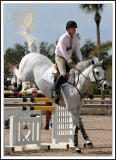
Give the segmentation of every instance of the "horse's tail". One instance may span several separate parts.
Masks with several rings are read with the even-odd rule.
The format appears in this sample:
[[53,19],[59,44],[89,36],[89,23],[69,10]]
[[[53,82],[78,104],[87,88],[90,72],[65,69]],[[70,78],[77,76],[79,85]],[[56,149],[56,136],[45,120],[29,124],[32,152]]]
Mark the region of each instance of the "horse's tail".
[[24,35],[25,35],[25,36],[27,43],[29,52],[35,52],[36,50],[35,42],[36,38],[34,38],[34,37],[30,35],[30,31],[33,23],[34,16],[34,12],[33,8],[26,8],[26,9],[22,11],[18,11],[14,13],[13,18],[16,24],[18,24],[22,31],[22,32],[19,33]]

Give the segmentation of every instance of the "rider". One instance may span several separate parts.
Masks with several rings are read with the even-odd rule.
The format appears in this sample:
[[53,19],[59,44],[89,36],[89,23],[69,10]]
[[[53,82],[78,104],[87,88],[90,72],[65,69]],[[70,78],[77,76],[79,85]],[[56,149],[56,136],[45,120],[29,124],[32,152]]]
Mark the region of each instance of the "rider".
[[66,77],[67,71],[67,64],[69,68],[74,68],[76,65],[71,59],[70,57],[72,56],[72,52],[75,51],[76,54],[80,61],[84,60],[83,59],[80,49],[77,35],[75,34],[77,26],[76,22],[74,21],[68,21],[66,25],[66,28],[67,32],[60,37],[55,50],[55,61],[57,65],[60,75],[56,81],[53,88],[53,95],[54,97],[58,97],[59,95],[59,91],[60,85],[64,83]]

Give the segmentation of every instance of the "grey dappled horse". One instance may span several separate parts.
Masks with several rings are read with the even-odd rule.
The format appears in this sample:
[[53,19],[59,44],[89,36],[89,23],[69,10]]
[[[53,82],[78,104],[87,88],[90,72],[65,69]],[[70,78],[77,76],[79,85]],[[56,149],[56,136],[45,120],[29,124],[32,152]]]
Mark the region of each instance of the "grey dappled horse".
[[[80,148],[78,144],[78,131],[79,129],[82,133],[86,146],[93,146],[93,145],[88,136],[85,130],[82,122],[80,116],[80,109],[82,101],[82,97],[88,88],[90,83],[93,82],[99,83],[104,88],[108,87],[108,82],[107,82],[105,77],[104,76],[104,71],[101,66],[102,62],[103,61],[99,62],[97,57],[93,57],[93,58],[86,61],[79,62],[76,67],[75,69],[71,69],[69,78],[68,82],[62,85],[61,88],[60,96],[59,101],[59,105],[63,107],[67,107],[70,112],[71,113],[74,125],[74,145],[76,146],[76,150],[77,152],[81,152]],[[19,69],[14,68],[14,72],[17,78],[17,88],[15,88],[21,90],[21,85],[22,81],[30,81],[35,82],[38,87],[42,92],[47,97],[51,98],[51,92],[53,85],[53,84],[44,79],[43,80],[43,75],[53,64],[51,60],[47,57],[41,54],[37,53],[30,53],[25,56],[22,59],[19,65]],[[51,99],[54,101],[54,98]]]
[[[104,89],[108,86],[108,82],[106,80],[104,76],[104,72],[101,66],[101,62],[98,61],[97,57],[93,57],[92,59],[85,61],[79,62],[76,67],[75,69],[71,69],[69,78],[68,83],[63,84],[61,87],[61,92],[59,100],[59,105],[63,107],[67,107],[70,112],[72,115],[73,122],[74,126],[74,144],[76,148],[77,152],[81,152],[81,151],[78,144],[78,130],[80,129],[84,138],[86,146],[92,146],[92,143],[89,138],[85,130],[82,122],[80,116],[80,109],[82,101],[83,94],[85,93],[89,86],[90,82],[95,82],[101,84]],[[24,12],[17,11],[14,15],[14,19],[17,24],[18,24],[22,31],[21,34],[25,35],[30,53],[23,57],[19,65],[19,69],[15,68],[14,69],[14,73],[17,80],[17,85],[15,85],[15,89],[17,90],[21,90],[22,82],[23,81],[30,81],[35,82],[38,87],[43,93],[46,96],[50,98],[51,96],[51,92],[53,85],[53,83],[48,82],[47,79],[43,78],[43,76],[49,68],[53,66],[53,64],[51,60],[47,57],[41,54],[35,52],[35,40],[36,40],[32,35],[31,37],[30,32],[33,22],[34,16],[34,12],[33,8],[30,8],[23,11]],[[54,98],[51,99],[54,101]]]

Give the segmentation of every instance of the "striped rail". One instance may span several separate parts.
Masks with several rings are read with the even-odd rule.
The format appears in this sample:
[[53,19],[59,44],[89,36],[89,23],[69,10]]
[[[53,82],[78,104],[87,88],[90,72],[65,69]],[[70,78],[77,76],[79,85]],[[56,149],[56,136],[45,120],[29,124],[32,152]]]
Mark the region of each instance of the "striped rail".
[[27,91],[25,90],[19,92],[15,92],[10,90],[6,90],[5,89],[4,94],[18,94],[16,93],[23,94],[42,94],[40,90]]

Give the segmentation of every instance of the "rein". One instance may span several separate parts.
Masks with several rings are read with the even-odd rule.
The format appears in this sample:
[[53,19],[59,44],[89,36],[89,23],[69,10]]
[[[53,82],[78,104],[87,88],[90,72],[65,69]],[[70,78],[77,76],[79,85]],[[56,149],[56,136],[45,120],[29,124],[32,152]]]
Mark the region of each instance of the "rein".
[[[79,74],[83,75],[85,77],[85,79],[88,79],[90,81],[90,79],[83,74],[82,74],[82,72],[76,68],[74,69],[77,70],[80,73],[78,74],[78,80],[77,80],[77,83],[75,84],[75,80],[74,80],[74,83],[66,82],[72,85],[76,88],[76,90],[79,92],[80,95],[80,99],[82,99],[84,97],[85,93],[83,94],[79,91],[79,89],[76,87],[79,81]],[[99,82],[103,81],[102,84],[106,79],[105,77],[99,80],[97,79],[97,77],[96,78],[95,71],[94,70],[95,67],[98,67],[95,64],[94,67],[92,67],[93,76],[93,75],[96,83],[99,84]],[[98,86],[99,87],[99,85]],[[74,78],[75,79],[75,78]]]
[[[77,83],[76,84],[74,79],[74,83],[71,83],[71,82],[66,82],[74,86],[79,93],[80,94],[80,99],[82,99],[84,97],[84,94],[82,94],[76,86],[77,86],[78,83],[79,82],[79,74],[83,75],[85,77],[85,79],[88,79],[90,81],[89,78],[84,75],[84,74],[82,74],[82,72],[79,70],[78,69],[74,68],[76,70],[80,73],[78,74],[78,80],[77,80]],[[75,78],[74,78],[75,79]]]

